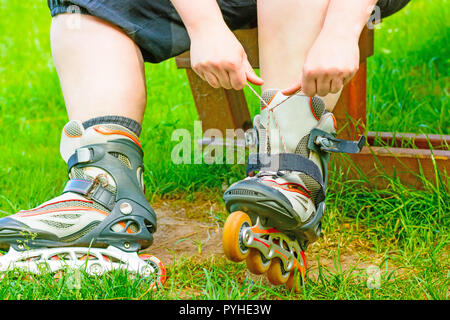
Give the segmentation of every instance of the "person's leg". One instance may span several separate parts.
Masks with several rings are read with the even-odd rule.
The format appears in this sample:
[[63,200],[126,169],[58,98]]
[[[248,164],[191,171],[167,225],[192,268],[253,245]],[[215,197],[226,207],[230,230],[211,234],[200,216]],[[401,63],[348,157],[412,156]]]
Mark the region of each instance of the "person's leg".
[[[70,28],[69,14],[61,14],[54,17],[51,33],[52,49],[70,120],[62,129],[60,150],[63,159],[68,164],[69,178],[62,194],[31,210],[22,210],[17,214],[0,219],[0,247],[8,246],[20,251],[26,248],[16,243],[26,240],[30,249],[61,247],[103,247],[112,246],[121,251],[109,251],[113,255],[127,258],[125,252],[135,252],[150,246],[153,240],[152,234],[156,231],[156,215],[144,195],[143,172],[143,150],[138,136],[146,102],[146,93],[143,60],[139,50],[132,40],[117,28],[97,18],[86,15],[80,16],[80,28]],[[36,234],[32,240],[23,230]]]
[[143,58],[138,47],[126,34],[117,27],[93,16],[85,15],[79,15],[80,23],[78,28],[71,27],[70,14],[59,14],[53,18],[51,30],[51,43],[54,62],[59,76],[69,118],[71,120],[85,121],[97,117],[111,115],[126,117],[141,123],[146,105],[146,89]]
[[[304,62],[307,54],[321,30],[325,17],[328,6],[329,0],[286,0],[281,3],[277,1],[265,0],[258,0],[258,27],[261,76],[264,80],[263,91],[267,89],[284,89],[289,87],[301,77]],[[340,94],[330,94],[322,98],[325,102],[327,111],[332,111],[335,106]]]
[[[232,185],[225,191],[224,200],[227,210],[234,213],[230,215],[224,227],[224,235],[238,235],[246,239],[246,245],[252,249],[246,259],[249,270],[257,275],[265,272],[271,284],[281,284],[287,281],[289,290],[295,286],[296,268],[302,275],[305,271],[304,251],[307,245],[317,240],[320,234],[321,219],[324,212],[328,155],[316,146],[317,140],[314,134],[320,132],[321,137],[333,138],[336,133],[335,121],[332,113],[325,111],[325,104],[320,97],[309,97],[300,93],[289,96],[282,95],[282,90],[291,86],[300,78],[307,53],[312,46],[322,27],[328,6],[329,0],[288,0],[280,1],[258,0],[258,27],[261,76],[263,80],[261,112],[254,118],[254,127],[257,131],[258,153],[250,155],[247,168],[248,177]],[[240,223],[245,217],[241,212],[247,213],[258,226],[242,235],[239,229]],[[242,258],[231,244],[239,241],[224,241],[224,252],[233,262]],[[338,94],[326,97],[329,111],[335,106]],[[277,257],[273,252],[285,252]],[[298,264],[288,263],[295,260]]]

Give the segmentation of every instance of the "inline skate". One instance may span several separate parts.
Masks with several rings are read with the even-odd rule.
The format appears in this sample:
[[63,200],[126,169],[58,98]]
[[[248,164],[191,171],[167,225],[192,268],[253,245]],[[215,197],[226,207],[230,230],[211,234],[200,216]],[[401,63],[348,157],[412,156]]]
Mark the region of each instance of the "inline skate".
[[231,185],[225,192],[223,197],[227,209],[230,214],[225,223],[223,233],[223,247],[225,255],[232,261],[237,262],[245,260],[249,271],[255,274],[265,274],[272,285],[286,284],[289,290],[298,290],[305,277],[306,267],[305,251],[308,245],[318,239],[321,233],[321,223],[325,208],[325,201],[327,178],[327,168],[331,152],[358,153],[365,143],[364,135],[357,141],[347,141],[336,138],[336,122],[332,113],[326,111],[324,103],[319,97],[310,98],[300,94],[285,96],[278,90],[267,90],[262,95],[261,113],[254,118],[254,133],[258,151],[249,155],[247,166],[247,178]]
[[68,167],[69,179],[61,195],[31,210],[23,210],[13,215],[0,219],[0,248],[8,252],[0,258],[0,272],[20,268],[32,273],[41,273],[43,264],[45,270],[56,273],[66,268],[82,268],[90,275],[98,275],[118,269],[125,270],[133,277],[139,275],[150,279],[151,286],[161,286],[166,279],[166,271],[162,262],[154,256],[137,253],[153,244],[153,234],[156,230],[156,215],[144,195],[143,170],[143,152],[139,138],[131,131],[122,126],[114,124],[100,124],[85,129],[80,121],[69,121],[62,131],[60,152]]

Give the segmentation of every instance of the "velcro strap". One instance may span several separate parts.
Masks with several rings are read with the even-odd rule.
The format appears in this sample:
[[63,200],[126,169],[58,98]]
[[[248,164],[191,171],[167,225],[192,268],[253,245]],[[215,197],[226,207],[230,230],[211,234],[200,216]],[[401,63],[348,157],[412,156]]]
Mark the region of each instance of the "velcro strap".
[[303,173],[309,176],[317,182],[321,187],[322,192],[319,192],[315,201],[316,204],[322,202],[325,197],[325,188],[322,174],[318,166],[312,161],[298,154],[293,154],[284,153],[280,154],[271,155],[263,154],[250,154],[248,159],[246,172],[248,176],[254,171],[268,171],[272,172],[285,171],[293,171]]
[[98,203],[105,207],[110,211],[113,209],[115,202],[115,195],[110,191],[98,184],[96,184],[92,181],[83,180],[77,179],[73,179],[68,181],[62,193],[71,192],[80,194],[84,196],[89,199],[93,200]]
[[70,172],[73,166],[74,166],[80,163],[87,163],[91,161],[93,157],[93,151],[89,148],[81,147],[83,148],[80,148],[76,149],[75,153],[71,156],[70,157],[68,161],[68,172]]

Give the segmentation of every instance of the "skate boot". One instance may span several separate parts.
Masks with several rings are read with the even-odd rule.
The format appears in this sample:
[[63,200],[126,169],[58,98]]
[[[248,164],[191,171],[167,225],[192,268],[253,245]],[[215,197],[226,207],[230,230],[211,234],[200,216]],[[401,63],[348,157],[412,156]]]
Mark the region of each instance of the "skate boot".
[[2,249],[8,250],[7,254],[0,257],[0,272],[15,268],[21,268],[34,273],[40,273],[39,265],[45,264],[55,273],[65,267],[82,268],[90,274],[98,275],[116,269],[126,269],[132,277],[136,275],[152,278],[152,286],[160,285],[166,280],[164,265],[156,257],[148,255],[138,255],[137,252],[150,246],[154,240],[152,235],[156,230],[156,216],[144,195],[143,170],[143,153],[139,139],[135,134],[122,126],[113,124],[94,125],[85,130],[80,121],[70,121],[63,129],[60,149],[62,157],[68,165],[69,179],[61,195],[31,210],[21,211],[16,214],[0,219],[0,245]]
[[304,279],[306,264],[304,252],[309,244],[317,240],[321,232],[321,221],[324,214],[328,163],[331,152],[355,153],[360,151],[365,142],[364,136],[357,142],[336,139],[336,122],[332,113],[326,111],[323,101],[317,97],[310,98],[303,95],[284,96],[280,91],[268,90],[262,96],[261,114],[254,118],[254,130],[258,147],[258,153],[249,155],[247,167],[247,178],[232,185],[224,192],[225,205],[230,214],[225,224],[223,234],[223,246],[226,256],[231,260],[237,262],[245,260],[248,268],[254,274],[266,274],[269,282],[275,285],[286,284],[289,290],[297,289]]

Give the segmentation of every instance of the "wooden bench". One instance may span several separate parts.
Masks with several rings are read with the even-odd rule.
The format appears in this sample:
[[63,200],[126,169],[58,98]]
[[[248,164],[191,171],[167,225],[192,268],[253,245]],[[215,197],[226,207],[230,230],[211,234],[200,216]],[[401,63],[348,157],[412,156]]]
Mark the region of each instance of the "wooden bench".
[[[339,137],[346,139],[353,139],[362,134],[366,134],[368,138],[368,144],[359,154],[333,156],[333,161],[343,168],[351,168],[350,177],[354,178],[365,177],[369,178],[372,185],[384,187],[387,181],[381,175],[398,177],[405,183],[418,188],[424,186],[417,174],[422,173],[429,182],[436,183],[436,167],[440,172],[442,177],[450,173],[450,135],[423,135],[382,132],[366,132],[366,104],[367,60],[374,52],[374,31],[366,28],[362,32],[359,43],[360,51],[360,66],[359,70],[352,80],[346,85],[334,110],[338,125]],[[176,58],[177,67],[185,69],[189,81],[203,131],[212,128],[218,129],[224,133],[226,129],[250,129],[252,125],[247,103],[243,91],[220,89],[215,89],[199,78],[191,68],[189,51]],[[259,61],[257,37],[257,29],[234,31],[243,46],[251,64],[255,68],[259,68]],[[385,144],[389,146],[373,146],[375,142]]]

